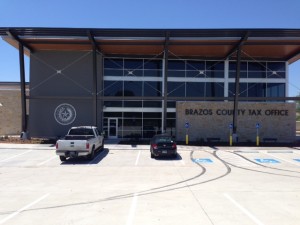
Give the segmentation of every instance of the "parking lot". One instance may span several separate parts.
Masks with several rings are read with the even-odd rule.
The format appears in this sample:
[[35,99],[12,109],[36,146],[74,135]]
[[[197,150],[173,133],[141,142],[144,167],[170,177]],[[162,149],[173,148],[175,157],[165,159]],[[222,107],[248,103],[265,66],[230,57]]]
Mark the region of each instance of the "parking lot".
[[0,224],[19,225],[35,225],[39,224],[48,225],[93,225],[97,224],[118,225],[153,225],[160,224],[165,225],[189,224],[215,225],[298,225],[300,220],[300,148],[274,147],[210,147],[178,146],[178,157],[174,159],[163,158],[155,159],[150,158],[149,145],[128,145],[106,144],[104,150],[98,153],[94,159],[90,161],[83,159],[71,159],[63,163],[59,159],[55,154],[55,147],[50,145],[24,145],[0,144]]

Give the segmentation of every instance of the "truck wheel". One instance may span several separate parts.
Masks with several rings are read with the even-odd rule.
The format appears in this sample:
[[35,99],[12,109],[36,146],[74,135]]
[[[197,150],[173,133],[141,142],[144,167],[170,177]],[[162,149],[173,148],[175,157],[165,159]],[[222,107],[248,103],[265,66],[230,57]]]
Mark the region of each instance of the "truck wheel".
[[94,159],[95,153],[94,148],[93,148],[91,153],[92,154],[88,155],[88,159],[90,160]]
[[67,161],[66,160],[66,157],[64,156],[59,156],[60,160],[63,162]]

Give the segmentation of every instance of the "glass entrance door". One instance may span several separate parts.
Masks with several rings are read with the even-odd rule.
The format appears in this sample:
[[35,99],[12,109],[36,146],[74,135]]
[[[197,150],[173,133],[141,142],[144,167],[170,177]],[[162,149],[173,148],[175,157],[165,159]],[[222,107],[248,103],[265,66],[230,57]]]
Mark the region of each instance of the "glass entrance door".
[[108,138],[112,139],[117,138],[118,130],[118,119],[116,118],[108,118]]

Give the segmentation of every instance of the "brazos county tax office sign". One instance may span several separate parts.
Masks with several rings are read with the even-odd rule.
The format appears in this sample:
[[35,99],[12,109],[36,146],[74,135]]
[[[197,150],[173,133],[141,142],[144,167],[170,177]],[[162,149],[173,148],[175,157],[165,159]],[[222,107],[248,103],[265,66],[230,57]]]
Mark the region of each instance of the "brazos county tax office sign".
[[[271,138],[283,143],[292,143],[295,139],[296,120],[295,103],[260,103],[240,102],[238,105],[237,130],[237,134],[240,142],[255,142],[256,138],[256,123],[260,124],[259,132],[261,141],[265,138]],[[178,141],[184,141],[187,130],[185,127],[185,123],[189,123],[188,133],[190,141],[205,141],[209,138],[220,138],[220,141],[229,141],[229,137],[230,131],[229,126],[233,121],[233,102],[177,102],[176,109],[176,129],[177,131],[176,136]]]

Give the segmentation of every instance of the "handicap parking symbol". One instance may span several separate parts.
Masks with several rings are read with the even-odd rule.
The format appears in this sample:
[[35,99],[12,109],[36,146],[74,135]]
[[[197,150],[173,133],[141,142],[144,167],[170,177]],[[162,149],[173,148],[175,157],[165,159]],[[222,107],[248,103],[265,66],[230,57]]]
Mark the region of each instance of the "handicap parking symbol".
[[281,163],[279,161],[272,159],[255,159],[257,162],[262,163]]
[[196,163],[210,163],[214,162],[210,159],[206,158],[198,158],[191,160]]

